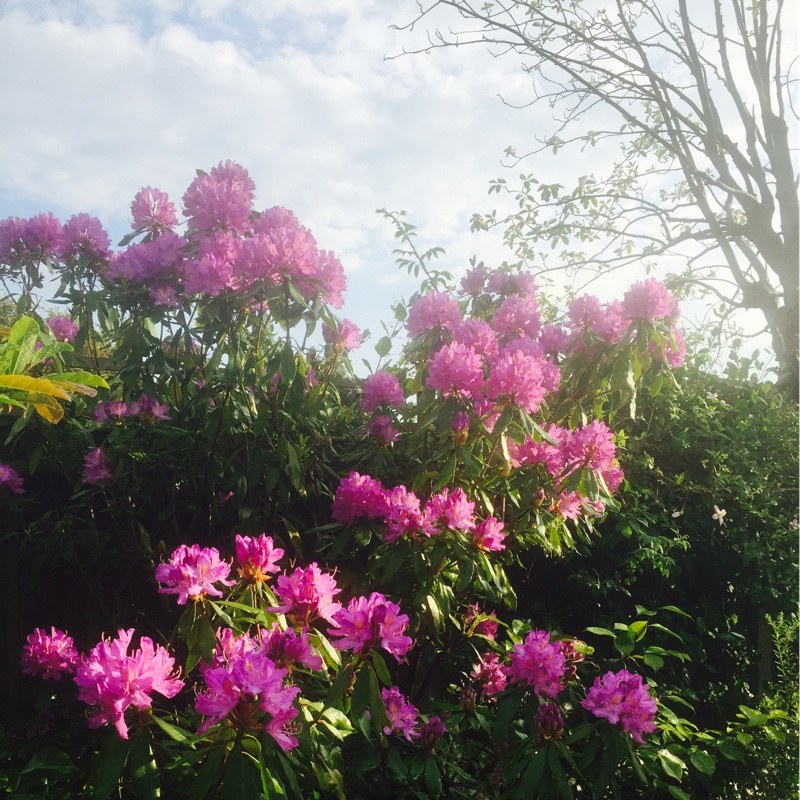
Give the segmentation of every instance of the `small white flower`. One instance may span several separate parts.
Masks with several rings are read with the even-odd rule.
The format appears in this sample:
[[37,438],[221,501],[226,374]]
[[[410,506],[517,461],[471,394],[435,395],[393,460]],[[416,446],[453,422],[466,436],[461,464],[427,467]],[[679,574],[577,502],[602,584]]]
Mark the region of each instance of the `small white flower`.
[[712,519],[717,520],[721,526],[724,522],[724,518],[727,513],[725,509],[721,509],[716,505],[714,505],[715,512],[712,516]]
[[671,513],[672,518],[677,518],[683,515],[683,510],[676,510]]

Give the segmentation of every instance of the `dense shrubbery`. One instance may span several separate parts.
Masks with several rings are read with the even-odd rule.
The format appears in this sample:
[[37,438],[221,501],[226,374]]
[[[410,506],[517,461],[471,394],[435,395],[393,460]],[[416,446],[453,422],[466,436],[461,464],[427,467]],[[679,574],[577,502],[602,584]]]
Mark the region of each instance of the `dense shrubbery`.
[[[538,299],[532,275],[474,266],[457,288],[412,246],[400,260],[423,277],[420,293],[394,313],[410,337],[400,361],[358,381],[347,355],[363,342],[355,324],[334,318],[346,282],[340,265],[285,208],[252,212],[253,186],[245,170],[229,161],[197,177],[183,197],[186,234],[176,234],[177,213],[163,192],[144,188],[132,203],[135,230],[114,254],[98,220],[79,214],[62,226],[49,215],[0,222],[0,265],[19,312],[2,345],[3,444],[0,483],[8,526],[2,542],[6,603],[13,626],[5,683],[4,786],[22,796],[345,797],[692,797],[722,793],[750,752],[769,763],[769,738],[786,737],[784,698],[752,710],[745,680],[728,680],[753,657],[729,638],[752,634],[743,620],[790,610],[779,595],[780,581],[791,580],[794,548],[782,528],[792,517],[792,471],[771,451],[793,425],[794,413],[760,392],[697,394],[705,379],[691,372],[672,377],[685,354],[675,298],[657,281],[638,282],[615,304],[578,297],[564,314]],[[70,313],[45,320],[36,311],[43,264],[61,278],[56,298]],[[736,581],[731,598],[695,573],[719,554],[719,579]],[[723,437],[749,449],[748,472],[734,463]],[[763,568],[760,585],[743,579],[753,560]],[[395,215],[399,238],[409,244],[414,231]],[[389,330],[375,348],[383,358],[392,346]],[[729,540],[723,560],[713,541]]]

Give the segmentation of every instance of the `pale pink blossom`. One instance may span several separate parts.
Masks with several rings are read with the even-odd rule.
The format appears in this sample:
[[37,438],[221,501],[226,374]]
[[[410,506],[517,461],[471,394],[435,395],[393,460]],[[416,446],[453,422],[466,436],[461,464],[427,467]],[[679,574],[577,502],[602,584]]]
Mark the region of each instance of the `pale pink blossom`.
[[490,516],[476,526],[472,533],[472,540],[474,545],[480,550],[488,552],[494,552],[506,549],[504,542],[506,535],[503,529],[505,524],[494,517]]
[[457,301],[444,292],[430,291],[417,299],[410,309],[406,323],[406,328],[411,336],[415,337],[434,329],[454,331],[461,319],[461,312]]
[[349,350],[358,349],[361,345],[362,334],[357,325],[348,319],[344,319],[337,327],[335,331],[326,324],[322,325],[322,333],[324,341],[329,344],[344,350]]
[[637,321],[656,322],[660,321],[673,325],[680,316],[678,301],[663,283],[653,277],[644,281],[633,284],[624,295],[622,302],[622,314],[627,319]]
[[183,197],[184,210],[183,215],[189,218],[189,227],[202,235],[219,229],[234,231],[240,234],[248,232],[251,226],[250,217],[255,185],[245,168],[231,161],[227,161],[212,168],[209,174],[200,174],[190,185]]
[[84,256],[95,262],[100,261],[106,261],[111,255],[109,237],[99,220],[87,214],[83,213],[73,216],[64,224],[60,249],[61,258],[70,263]]
[[172,228],[178,224],[178,218],[175,206],[169,199],[168,195],[161,190],[149,187],[143,187],[135,196],[130,206],[132,215],[134,229],[145,229],[154,231]]
[[428,388],[441,391],[444,397],[454,397],[465,398],[480,397],[484,384],[483,361],[473,347],[464,345],[457,342],[453,342],[442,347],[430,360],[426,382]]
[[61,342],[72,343],[75,339],[79,330],[78,324],[72,321],[69,315],[53,315],[47,322],[55,340]]

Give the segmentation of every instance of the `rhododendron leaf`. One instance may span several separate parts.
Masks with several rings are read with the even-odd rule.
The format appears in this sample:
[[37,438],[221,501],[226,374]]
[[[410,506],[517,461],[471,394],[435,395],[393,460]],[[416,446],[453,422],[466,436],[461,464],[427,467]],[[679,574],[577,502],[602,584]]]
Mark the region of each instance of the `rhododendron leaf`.
[[170,723],[155,714],[151,717],[151,721],[157,725],[162,730],[174,741],[182,743],[189,742],[195,738],[193,734]]
[[583,629],[587,632],[593,633],[597,635],[606,636],[614,638],[617,635],[612,631],[605,628],[591,626]]
[[[365,663],[361,667],[352,690],[350,705],[350,717],[353,722],[357,723],[363,716],[370,702],[370,675],[372,671],[369,665]],[[338,681],[340,676],[336,676]]]
[[217,640],[215,631],[208,617],[204,615],[200,615],[195,621],[187,637],[186,641],[191,654],[199,656],[208,663],[211,663],[216,646]]
[[683,771],[686,767],[685,763],[679,758],[667,749],[663,748],[657,752],[658,758],[665,773],[671,777],[679,781],[682,779]]
[[382,358],[388,355],[391,350],[392,346],[392,341],[390,337],[384,336],[376,343],[375,348],[376,353]]
[[386,708],[381,693],[377,677],[374,670],[368,667],[368,689],[369,699],[370,721],[372,728],[376,735],[380,735],[384,727],[388,725],[388,720],[386,712]]
[[142,730],[134,735],[131,740],[130,757],[130,764],[134,793],[141,800],[160,797],[160,774],[154,758],[149,736],[147,730]]
[[697,770],[709,777],[713,775],[716,769],[716,758],[701,749],[691,753],[689,757],[692,764]]
[[106,381],[100,376],[84,371],[62,372],[52,376],[52,378],[57,380],[79,384],[83,386],[104,388],[108,389],[109,387]]
[[385,662],[381,655],[374,650],[371,654],[372,662],[379,680],[387,687],[392,687],[392,679]]
[[447,460],[434,487],[433,491],[437,492],[450,483],[454,476],[456,464],[456,454],[452,453]]
[[240,744],[236,744],[227,761],[224,778],[219,795],[220,800],[244,800],[244,798],[257,798],[261,796],[262,784],[257,766],[253,759],[242,751]]
[[129,756],[131,741],[121,739],[116,731],[108,730],[106,734],[106,739],[99,751],[93,759],[90,770],[89,780],[91,788],[91,797],[95,800],[107,800],[118,787]]
[[65,400],[71,400],[70,395],[47,379],[33,377],[25,375],[2,375],[0,378],[0,387],[8,389],[14,389],[52,396]]
[[399,782],[404,783],[408,781],[408,772],[404,761],[398,750],[390,746],[386,752],[387,758],[387,764],[391,773]]
[[542,778],[547,761],[547,749],[541,749],[532,760],[521,777],[520,783],[514,796],[517,800],[521,800],[535,796],[535,790]]

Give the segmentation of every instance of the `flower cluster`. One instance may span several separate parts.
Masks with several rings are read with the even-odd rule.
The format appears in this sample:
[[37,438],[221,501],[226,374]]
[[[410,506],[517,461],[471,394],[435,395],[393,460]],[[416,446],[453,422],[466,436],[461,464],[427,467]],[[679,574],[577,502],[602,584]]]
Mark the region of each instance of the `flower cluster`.
[[189,547],[182,544],[173,552],[168,563],[159,564],[156,568],[155,576],[158,583],[165,584],[158,590],[160,594],[178,594],[178,605],[185,605],[188,599],[196,601],[207,595],[214,597],[222,597],[223,593],[215,584],[220,583],[226,586],[232,585],[236,582],[227,579],[230,572],[230,563],[220,560],[217,548],[202,548],[196,544]]
[[88,453],[85,457],[83,477],[83,483],[97,485],[101,485],[113,479],[113,466],[110,460],[105,453],[102,448],[95,448]]
[[56,341],[70,343],[74,342],[79,330],[79,326],[71,319],[69,315],[54,315],[47,320],[48,325]]
[[281,605],[272,610],[286,615],[293,625],[306,627],[319,617],[330,623],[335,623],[335,617],[342,607],[340,603],[334,601],[333,597],[340,592],[333,576],[322,572],[317,563],[312,563],[305,568],[296,568],[292,574],[279,576],[274,591]]
[[549,634],[542,630],[534,630],[527,635],[523,643],[516,643],[509,657],[510,664],[506,671],[507,675],[514,681],[525,683],[539,696],[553,698],[564,688],[565,658],[561,648],[557,642],[551,643]]
[[636,742],[643,743],[643,734],[655,731],[654,717],[657,710],[657,701],[649,692],[649,686],[643,682],[641,676],[629,672],[623,669],[616,673],[608,672],[601,677],[596,678],[586,697],[582,702],[582,706],[598,717],[605,718],[612,724],[621,723],[625,731],[629,733]]
[[412,704],[407,702],[405,697],[395,685],[389,689],[381,689],[381,695],[385,705],[389,725],[384,727],[383,732],[387,735],[396,734],[402,734],[408,741],[412,741],[420,736],[420,732],[417,727],[418,717],[418,711]]
[[145,424],[150,425],[154,424],[156,420],[169,420],[170,418],[167,414],[169,407],[155,398],[142,394],[139,399],[129,403],[119,400],[112,400],[99,403],[95,408],[93,418],[96,423],[101,423],[110,420],[120,424],[123,419],[137,417]]
[[51,627],[49,635],[45,630],[37,628],[27,638],[27,644],[23,647],[21,659],[21,670],[24,674],[39,675],[45,679],[59,680],[65,675],[73,674],[80,663],[80,656],[74,646],[74,640],[64,632]]
[[376,592],[367,597],[354,597],[345,608],[340,609],[334,616],[334,624],[336,628],[329,629],[329,636],[339,638],[333,645],[341,650],[351,650],[364,656],[379,644],[399,661],[412,645],[412,639],[404,635],[409,619],[407,615],[400,613],[400,607],[386,599],[384,595]]
[[384,537],[387,542],[393,542],[404,536],[412,539],[433,537],[448,531],[465,532],[476,548],[487,552],[505,549],[503,523],[491,515],[478,524],[475,515],[475,503],[469,500],[462,489],[445,489],[431,497],[423,507],[419,498],[403,485],[386,490],[377,480],[354,472],[341,481],[334,498],[332,516],[338,521],[350,526],[358,518],[383,519],[387,529]]
[[[241,729],[257,724],[273,737],[282,749],[289,750],[297,746],[297,739],[286,730],[287,723],[299,713],[292,703],[301,690],[297,687],[284,685],[288,670],[278,667],[268,654],[269,644],[263,645],[246,635],[236,637],[227,629],[228,635],[222,637],[214,662],[202,672],[206,687],[196,696],[195,709],[206,718],[197,730],[200,735],[225,718],[230,718],[231,724]],[[255,718],[259,711],[269,716],[266,724],[259,723]]]
[[269,574],[281,571],[277,564],[284,554],[284,550],[274,546],[274,542],[271,537],[262,534],[257,538],[237,535],[235,539],[236,545],[236,559],[239,565],[238,572],[241,578],[247,583],[262,583],[269,579]]
[[8,465],[0,463],[0,495],[5,493],[24,494],[23,478],[13,468]]
[[128,727],[125,721],[125,713],[128,708],[149,709],[152,703],[151,693],[156,692],[167,698],[173,698],[185,684],[173,672],[174,660],[162,646],[154,646],[148,637],[141,637],[140,648],[132,654],[128,653],[134,630],[119,630],[116,640],[101,640],[77,668],[75,682],[79,688],[79,699],[97,708],[89,715],[89,727],[98,727],[105,724],[113,724],[123,739],[128,739]]

